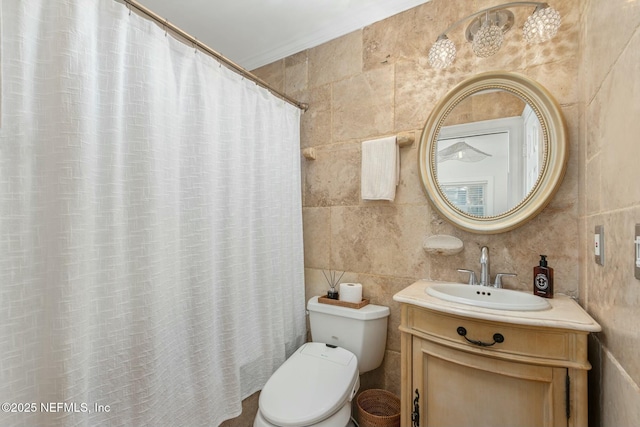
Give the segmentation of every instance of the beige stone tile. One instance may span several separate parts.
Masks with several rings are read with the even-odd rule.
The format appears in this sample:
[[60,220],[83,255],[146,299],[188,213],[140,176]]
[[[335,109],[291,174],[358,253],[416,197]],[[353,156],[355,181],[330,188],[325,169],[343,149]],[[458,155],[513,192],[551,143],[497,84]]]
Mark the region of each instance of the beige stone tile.
[[332,121],[332,114],[330,110],[309,110],[301,116],[301,147],[304,148],[330,144],[332,143],[331,133]]
[[[639,385],[640,369],[637,355],[639,346],[637,335],[637,328],[639,317],[637,313],[638,299],[629,289],[618,291],[614,289],[616,297],[615,305],[611,311],[597,310],[597,314],[603,319],[599,322],[603,327],[605,340],[610,351],[616,358],[631,380]],[[627,298],[630,300],[623,303],[619,303],[621,298]],[[635,297],[635,306],[633,306],[633,300]]]
[[602,110],[604,105],[610,102],[604,98],[608,98],[609,92],[608,88],[605,88],[599,91],[593,101],[586,105],[586,127],[585,131],[586,139],[586,161],[588,161],[600,152],[602,143],[602,130],[607,128],[604,120],[606,117]]
[[304,170],[305,184],[305,206],[311,207],[316,206],[348,205],[358,204],[360,200],[360,169],[361,155],[360,144],[356,143],[334,145],[316,149],[316,160],[306,162]]
[[350,139],[371,137],[391,134],[393,130],[394,107],[393,103],[394,97],[394,72],[393,67],[387,67],[359,74],[333,84],[333,112],[332,133],[334,141],[338,142]]
[[362,71],[362,31],[359,30],[331,41],[309,50],[308,54],[309,66],[309,87],[312,88],[341,80],[359,73]]
[[284,85],[284,90],[286,94],[291,95],[307,89],[308,85],[308,64],[307,51],[304,51],[295,55],[285,58]]
[[385,380],[384,378],[384,389],[392,393],[399,398],[401,393],[401,355],[399,351],[393,351],[387,350],[383,362]]
[[[640,381],[640,362],[636,356],[640,345],[635,332],[640,318],[637,308],[640,304],[640,283],[633,276],[633,245],[629,242],[633,240],[633,227],[640,216],[640,209],[636,209],[590,218],[587,227],[587,235],[593,236],[594,225],[605,225],[605,265],[601,266],[594,264],[592,251],[587,249],[586,263],[587,267],[588,311],[600,324],[603,330],[598,335],[612,357],[616,359],[619,365],[618,370],[624,371],[627,378],[624,382],[637,385]],[[615,398],[616,390],[607,389],[606,382],[611,380],[604,371],[603,376],[603,389],[605,400]],[[618,410],[628,411],[623,402]],[[605,418],[614,416],[614,414],[608,413]]]
[[331,213],[329,207],[307,207],[303,209],[303,229],[304,251],[304,264],[306,268],[329,268],[330,262],[330,250],[331,246],[330,235],[330,219]]
[[579,29],[578,40],[578,64],[579,64],[577,80],[579,84],[579,98],[581,105],[582,103],[581,113],[585,113],[588,105],[591,100],[589,96],[586,81],[588,77],[587,70],[590,66],[587,62],[586,56],[587,44],[587,36],[586,27],[587,17],[585,12],[588,2],[584,2],[581,8],[577,25]]
[[[363,374],[361,374],[360,378],[361,382],[359,391],[354,401],[353,409],[355,414],[357,414],[357,398],[363,391],[371,389],[383,389],[385,381],[385,375],[384,366],[381,367]],[[356,420],[359,421],[357,417],[356,415]]]
[[442,5],[436,5],[437,2],[430,2],[414,8],[368,26],[363,31],[363,70],[369,70],[393,64],[400,60],[407,59],[413,60],[426,56],[428,50],[437,37],[437,32],[443,29],[433,25],[433,19],[426,19],[435,9],[442,10]]
[[553,200],[548,207],[538,216],[512,236],[510,235],[504,247],[514,247],[512,262],[517,266],[518,280],[522,290],[532,291],[532,271],[534,266],[538,265],[540,253],[548,256],[549,265],[554,268],[554,284],[555,292],[577,297],[579,271],[578,238],[579,227],[575,203],[557,203]]
[[[587,291],[588,297],[586,309],[601,325],[603,319],[600,314],[601,311],[607,312],[611,310],[613,303],[612,298],[613,294],[609,292],[612,278],[608,276],[609,269],[596,264],[594,260],[593,243],[593,238],[594,230],[596,225],[604,225],[607,236],[605,236],[605,246],[607,246],[609,229],[602,214],[586,217],[585,239],[586,245],[582,248],[584,255],[584,259],[586,271],[586,281],[585,286]],[[605,252],[605,263],[609,256]]]
[[572,203],[578,203],[577,197],[579,188],[580,167],[585,164],[581,161],[580,154],[581,150],[580,137],[580,121],[578,104],[570,104],[561,106],[561,114],[563,115],[567,130],[568,144],[568,150],[567,169],[561,185],[555,196],[555,200],[563,200]]
[[584,217],[586,210],[586,178],[587,150],[586,137],[587,133],[586,108],[585,104],[581,102],[577,105],[579,118],[579,128],[575,136],[577,140],[576,148],[569,155],[573,157],[577,157],[578,179],[578,212],[580,217]]
[[403,204],[426,205],[428,200],[423,187],[418,167],[418,161],[417,157],[418,153],[418,146],[421,131],[415,131],[416,141],[412,147],[400,148],[401,166],[400,179],[396,192],[396,197],[394,203],[399,205]]
[[[590,295],[587,288],[587,261],[593,256],[592,251],[593,238],[591,233],[587,233],[587,217],[581,216],[578,221],[579,232],[578,237],[578,244],[579,248],[578,257],[578,267],[579,272],[578,281],[578,303],[584,308],[589,307],[589,299]],[[588,248],[589,253],[586,253]]]
[[285,62],[285,67],[291,67],[300,64],[304,63],[304,64],[308,63],[308,50],[305,50],[284,58]]
[[417,278],[425,276],[426,261],[422,247],[422,236],[427,232],[427,209],[421,206],[397,205],[365,205],[361,206],[333,207],[332,212],[332,264],[340,269],[376,275]]
[[313,147],[330,144],[334,141],[331,136],[332,122],[331,99],[331,85],[320,86],[303,92],[297,97],[300,101],[308,103],[309,109],[301,115],[301,148]]
[[[617,361],[608,352],[604,352],[602,367],[602,393],[601,410],[602,415],[601,426],[630,426],[637,425],[640,418],[640,389],[637,382],[631,381]],[[637,354],[637,350],[633,350],[629,349],[628,352]]]
[[640,76],[640,32],[636,32],[605,82],[602,86],[602,91],[607,90],[610,95],[601,97],[605,102],[601,108],[603,116],[601,133],[602,137],[601,164],[602,188],[602,204],[604,209],[617,209],[637,204],[640,199],[640,185],[628,185],[632,183],[638,183],[640,178],[640,169],[637,164],[640,157],[640,145],[637,141],[637,135],[640,135],[640,102],[636,102],[640,97],[640,81],[629,76]]
[[285,66],[284,68],[285,60],[279,60],[269,64],[265,65],[252,71],[252,73],[258,77],[263,80],[275,89],[279,91],[284,91],[284,78]]
[[399,131],[423,128],[426,121],[438,101],[466,77],[452,70],[434,70],[428,64],[424,61],[401,61],[396,64],[395,95],[395,130]]
[[600,212],[601,208],[601,199],[602,195],[601,188],[601,159],[599,155],[592,158],[586,165],[586,177],[585,175],[586,182],[585,186],[586,198],[586,210],[587,214],[594,214]]
[[318,269],[310,268],[305,267],[305,300],[307,301],[315,296],[326,295],[330,287],[324,275],[331,273],[329,268]]
[[407,22],[407,18],[412,12],[408,11],[395,16],[373,24],[363,29],[363,70],[368,70],[393,65],[401,55],[399,41],[405,39],[406,33],[404,26]]
[[527,69],[524,74],[536,81],[546,88],[560,105],[573,104],[577,103],[579,99],[579,86],[575,78],[578,72],[578,64],[577,57],[569,57],[569,58],[534,66]]
[[604,266],[595,265],[592,252],[587,249],[586,261],[588,269],[589,311],[593,313],[603,328],[602,339],[604,343],[634,381],[640,385],[640,360],[635,356],[640,349],[640,343],[637,338],[637,326],[640,322],[640,313],[637,308],[640,304],[640,281],[634,278],[634,247],[633,243],[635,224],[640,222],[640,207],[605,214],[601,217],[592,219],[586,233],[593,233],[595,225],[604,225],[605,242]]
[[[593,0],[588,3],[586,11],[586,33],[585,66],[585,83],[587,87],[588,101],[592,98],[607,75],[623,49],[627,48],[627,44],[640,23],[640,2],[624,0]],[[636,46],[634,53],[637,62],[639,53]]]

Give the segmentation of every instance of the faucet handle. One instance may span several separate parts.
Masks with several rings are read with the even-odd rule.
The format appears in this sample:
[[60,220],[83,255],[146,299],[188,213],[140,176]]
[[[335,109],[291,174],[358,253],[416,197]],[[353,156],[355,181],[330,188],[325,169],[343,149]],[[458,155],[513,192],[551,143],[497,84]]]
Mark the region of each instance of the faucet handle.
[[473,270],[465,269],[459,269],[456,271],[463,273],[468,273],[469,275],[469,280],[468,284],[471,285],[477,285],[478,283],[477,281],[475,272]]
[[495,280],[494,287],[498,288],[502,288],[502,278],[506,276],[510,276],[514,277],[518,275],[517,274],[511,273],[498,273],[496,276]]

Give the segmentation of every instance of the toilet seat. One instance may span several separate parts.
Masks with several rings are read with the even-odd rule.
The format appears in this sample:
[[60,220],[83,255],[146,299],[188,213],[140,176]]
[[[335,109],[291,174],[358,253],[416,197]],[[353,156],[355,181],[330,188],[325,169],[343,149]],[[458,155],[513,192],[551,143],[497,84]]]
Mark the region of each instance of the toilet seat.
[[[343,407],[339,409],[336,413],[321,421],[312,425],[303,427],[354,427],[354,424],[350,422],[351,418],[351,402],[346,402]],[[253,427],[279,427],[267,421],[259,410],[254,420]]]
[[359,383],[357,360],[354,354],[340,347],[330,347],[323,343],[312,342],[303,345],[273,374],[264,387],[259,397],[259,411],[266,421],[276,426],[289,427],[309,426],[324,420],[348,405],[357,391]]

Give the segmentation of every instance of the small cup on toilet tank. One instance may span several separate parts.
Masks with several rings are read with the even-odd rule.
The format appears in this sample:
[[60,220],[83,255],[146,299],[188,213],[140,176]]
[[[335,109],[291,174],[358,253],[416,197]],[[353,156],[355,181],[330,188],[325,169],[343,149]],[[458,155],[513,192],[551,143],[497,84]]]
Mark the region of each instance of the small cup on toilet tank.
[[362,300],[362,284],[358,283],[340,283],[339,300],[352,303],[360,303]]

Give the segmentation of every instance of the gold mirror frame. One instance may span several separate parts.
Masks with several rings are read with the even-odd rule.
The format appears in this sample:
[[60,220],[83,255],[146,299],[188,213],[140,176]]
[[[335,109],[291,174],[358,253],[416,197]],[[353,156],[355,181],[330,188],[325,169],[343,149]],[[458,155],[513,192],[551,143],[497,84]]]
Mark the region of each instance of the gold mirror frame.
[[[517,228],[533,218],[548,204],[558,189],[566,172],[568,157],[568,144],[566,126],[560,108],[550,93],[538,83],[522,75],[508,72],[490,72],[476,75],[462,82],[455,87],[436,104],[425,125],[419,145],[418,153],[419,169],[424,189],[432,204],[440,214],[453,224],[467,231],[484,234],[492,234],[504,232]],[[465,213],[453,205],[442,192],[436,174],[436,159],[437,141],[440,130],[449,114],[461,101],[478,92],[491,89],[508,91],[526,101],[538,117],[544,135],[544,161],[537,181],[527,196],[517,205],[505,212],[495,216],[481,217]]]

